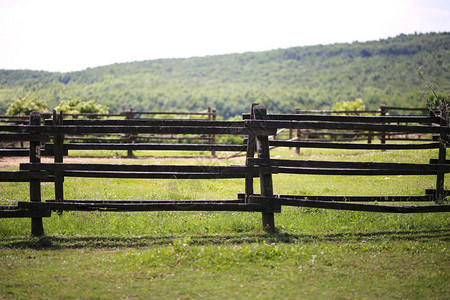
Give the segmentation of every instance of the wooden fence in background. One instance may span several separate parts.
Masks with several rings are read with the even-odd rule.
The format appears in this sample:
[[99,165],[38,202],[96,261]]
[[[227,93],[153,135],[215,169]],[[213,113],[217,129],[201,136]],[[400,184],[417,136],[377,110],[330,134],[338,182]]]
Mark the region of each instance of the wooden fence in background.
[[[420,133],[416,134],[397,132],[380,132],[376,134],[370,130],[359,130],[355,129],[349,130],[333,130],[332,128],[322,129],[313,128],[315,129],[298,129],[294,131],[293,129],[288,130],[288,135],[279,136],[279,133],[286,132],[286,130],[279,130],[276,139],[288,139],[292,141],[297,140],[307,141],[328,142],[334,141],[337,142],[362,141],[367,141],[367,143],[372,143],[376,137],[384,144],[388,141],[433,141],[433,135]],[[316,116],[333,116],[337,115],[358,116],[390,116],[394,117],[408,116],[412,116],[411,113],[417,116],[431,116],[434,114],[427,108],[419,108],[397,107],[383,105],[377,110],[357,110],[353,111],[323,110],[302,110],[295,107],[295,114],[308,116],[311,120]],[[407,125],[409,120],[400,118],[387,118],[388,124]],[[405,112],[411,112],[407,116]],[[309,118],[305,116],[305,121]],[[300,150],[297,147],[297,152]]]
[[[216,154],[216,148],[224,148],[223,146],[215,147],[211,145],[216,144],[216,134],[170,134],[157,132],[149,134],[141,134],[136,132],[122,133],[75,133],[64,136],[66,142],[64,151],[67,155],[69,150],[126,150],[129,157],[133,157],[133,150],[168,150],[166,143],[177,144],[180,150],[193,151],[211,151],[211,154],[214,158]],[[217,112],[215,108],[208,107],[208,112],[163,112],[135,111],[131,109],[117,114],[77,113],[65,113],[60,117],[66,121],[73,124],[73,120],[79,121],[78,124],[82,124],[84,120],[95,120],[99,119],[118,120],[125,118],[127,120],[144,120],[143,116],[150,116],[159,120],[161,116],[165,119],[175,120],[175,117],[181,119],[197,118],[215,121],[217,117]],[[0,149],[0,156],[28,156],[28,149],[21,140],[13,140],[15,141],[3,142],[3,149]],[[28,124],[29,116],[12,116],[0,115],[0,123],[6,123],[11,125],[18,124]],[[42,156],[52,156],[52,144],[49,144]],[[53,114],[41,114],[42,121],[51,118]],[[131,144],[137,144],[132,147]],[[193,146],[187,147],[192,144]]]
[[[28,141],[30,162],[20,164],[20,171],[0,171],[0,181],[30,182],[30,201],[19,201],[16,206],[0,207],[0,217],[28,217],[32,219],[31,234],[38,236],[44,233],[42,218],[51,216],[51,211],[172,211],[238,211],[261,212],[263,228],[272,233],[275,229],[274,214],[281,212],[282,206],[292,206],[377,212],[402,213],[450,212],[450,206],[441,203],[448,193],[444,188],[445,174],[450,172],[450,164],[446,157],[446,151],[450,129],[445,121],[432,116],[394,117],[408,122],[408,125],[391,125],[393,116],[306,116],[297,114],[285,115],[268,115],[264,106],[254,104],[252,112],[241,121],[129,119],[123,120],[88,120],[64,119],[55,113],[52,120],[46,120],[42,126],[38,112],[31,115],[29,125],[0,125],[0,142],[18,138]],[[170,134],[247,135],[246,145],[232,145],[246,148],[246,165],[215,166],[195,165],[156,165],[64,163],[64,139],[68,134],[151,134],[155,133]],[[244,192],[229,200],[171,200],[163,201],[80,199],[66,199],[64,195],[64,179],[68,177],[170,179],[213,179],[242,178]],[[436,189],[424,191],[424,195],[366,196],[282,195],[274,194],[272,177],[277,174],[336,175],[342,176],[429,175],[436,176]],[[270,146],[285,147],[294,147],[381,150],[438,149],[438,157],[425,164],[410,163],[319,161],[292,159],[272,159],[270,153]],[[377,144],[338,143],[307,141],[288,141],[268,140],[281,128],[296,129],[345,130],[360,130],[378,132],[397,132],[413,134],[419,133],[440,135],[438,141],[427,143]],[[53,163],[41,163],[41,143],[53,139]],[[43,181],[54,182],[55,198],[41,201],[41,185]],[[387,201],[392,202],[436,202],[415,206],[378,204]],[[260,180],[260,193],[254,191],[254,180],[257,176]],[[168,145],[167,150],[178,150],[176,144]],[[137,150],[133,144],[127,144],[133,150]],[[377,204],[360,203],[373,201]]]

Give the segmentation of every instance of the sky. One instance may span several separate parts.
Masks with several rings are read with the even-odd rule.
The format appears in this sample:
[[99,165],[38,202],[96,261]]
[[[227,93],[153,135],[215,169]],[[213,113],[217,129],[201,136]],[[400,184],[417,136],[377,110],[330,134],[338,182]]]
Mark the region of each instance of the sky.
[[48,0],[0,0],[0,69],[26,69],[59,72],[77,71],[110,64],[164,58],[175,58],[237,53],[322,44],[361,42],[388,38],[404,33],[450,32],[450,0],[250,0]]

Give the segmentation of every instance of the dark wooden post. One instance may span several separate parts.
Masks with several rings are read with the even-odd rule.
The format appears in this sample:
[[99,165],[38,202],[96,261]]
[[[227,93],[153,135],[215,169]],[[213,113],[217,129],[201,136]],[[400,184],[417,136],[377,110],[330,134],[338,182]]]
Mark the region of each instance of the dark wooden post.
[[[253,158],[254,158],[256,147],[256,138],[254,134],[250,133],[249,133],[248,137],[247,148],[246,158]],[[249,203],[249,196],[254,194],[253,179],[253,175],[247,173],[245,177],[245,185],[246,203]],[[252,106],[251,111],[251,115],[250,119],[254,119],[254,115],[253,108],[259,103],[253,103]],[[253,167],[253,165],[249,165],[248,159],[246,161],[246,166],[249,167]]]
[[[262,212],[262,222],[264,230],[271,233],[275,232],[275,228],[274,215],[273,209],[267,201],[264,201],[264,205],[267,210]],[[260,172],[260,185],[261,195],[264,197],[273,197],[273,191],[272,174],[264,172]],[[263,159],[270,159],[270,153],[268,135],[261,135],[256,136],[258,158]],[[267,119],[267,111],[265,105],[256,105],[252,107],[255,120],[262,120]]]
[[[41,181],[38,177],[38,179],[30,179],[30,202],[41,202]],[[30,141],[30,145],[29,154],[30,163],[41,163],[41,156],[40,152],[41,148],[40,141]],[[44,235],[44,231],[42,217],[32,217],[31,220],[31,234],[34,236],[39,236]],[[41,126],[41,116],[39,112],[31,112],[29,121],[30,120],[29,124],[33,126]]]
[[[133,109],[128,109],[130,110],[125,111],[125,118],[128,120],[130,120],[134,118],[134,116]],[[127,142],[130,143],[134,143],[135,141],[134,134],[129,134],[127,137]],[[128,149],[127,152],[127,156],[129,157],[133,157],[133,151],[130,149]]]
[[[63,163],[64,149],[64,134],[60,133],[56,133],[53,138],[54,144],[54,163]],[[62,171],[55,171],[55,201],[64,201],[64,177]],[[53,110],[53,126],[63,126],[63,114],[61,111],[59,115]],[[60,215],[63,212],[59,212]]]
[[[436,189],[436,197],[435,201],[438,203],[442,202],[445,196],[444,184],[445,174],[444,172],[438,172],[437,174]],[[439,138],[439,145],[438,164],[445,164],[446,162],[446,142],[448,142],[448,137],[445,133],[441,132]],[[447,122],[444,120],[442,116],[441,115],[440,122],[440,126],[447,126]]]
[[[301,137],[300,129],[297,129],[296,132],[297,141],[299,141]],[[300,109],[301,108],[297,107],[295,109],[295,114],[300,114]],[[296,147],[296,154],[300,154],[300,147]]]
[[[386,116],[386,111],[387,113],[386,106],[385,104],[381,104],[380,107],[380,116]],[[384,131],[382,131],[380,135],[381,144],[385,144],[386,142],[386,132]]]
[[[214,108],[208,107],[208,120],[210,120],[215,121],[217,113],[216,112],[216,108]],[[215,134],[211,134],[210,137],[210,144],[214,145],[216,140],[215,139]],[[215,150],[211,150],[211,155],[212,157],[216,157],[216,152]]]

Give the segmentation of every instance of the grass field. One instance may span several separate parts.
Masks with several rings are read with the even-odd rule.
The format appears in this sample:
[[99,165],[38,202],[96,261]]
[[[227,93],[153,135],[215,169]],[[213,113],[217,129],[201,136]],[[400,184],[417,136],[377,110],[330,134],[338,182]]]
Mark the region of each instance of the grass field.
[[[260,213],[171,212],[106,213],[94,212],[67,212],[44,219],[45,237],[30,238],[30,219],[0,219],[0,299],[84,298],[103,299],[194,298],[337,299],[450,299],[450,219],[448,213],[402,215],[298,208],[283,208],[283,212],[275,216],[276,234],[267,234],[262,230]],[[243,180],[118,180],[68,178],[65,183],[66,199],[234,199],[244,188]],[[435,176],[314,176],[274,175],[274,193],[342,195],[423,195],[424,189],[435,187]],[[437,155],[435,151],[376,151],[370,152],[302,149],[300,159],[405,162],[425,163]],[[243,157],[229,160],[207,158],[208,152],[201,158],[166,158],[150,153],[145,158],[120,160],[121,163],[172,164],[211,164],[218,165],[243,164]],[[0,204],[9,204],[28,199],[28,183],[0,183]],[[272,157],[288,158],[295,155],[293,150],[273,150]],[[54,197],[52,185],[45,183],[42,192],[43,199]],[[100,155],[120,156],[120,153],[107,152]],[[119,159],[107,159],[113,164]],[[2,169],[15,169],[5,165]],[[96,163],[104,158],[94,158]]]

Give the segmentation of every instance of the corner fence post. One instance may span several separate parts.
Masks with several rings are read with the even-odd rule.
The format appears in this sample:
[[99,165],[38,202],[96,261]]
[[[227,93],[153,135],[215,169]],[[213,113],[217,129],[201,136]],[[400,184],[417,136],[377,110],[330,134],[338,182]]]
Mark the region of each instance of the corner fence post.
[[[262,222],[264,230],[271,233],[275,232],[274,213],[270,205],[267,200],[263,200],[266,211],[262,211]],[[256,141],[258,157],[259,159],[268,160],[270,159],[270,153],[268,135],[266,134],[261,134],[256,136]],[[272,177],[271,173],[264,172],[260,172],[260,184],[261,196],[266,197],[273,197],[273,188]],[[255,120],[263,120],[267,119],[267,111],[265,105],[256,105],[252,107]]]
[[[41,179],[37,178],[38,179],[30,179],[30,202],[41,202]],[[40,141],[30,141],[30,145],[29,154],[30,163],[41,163],[41,148]],[[31,234],[34,236],[39,236],[44,235],[44,231],[42,217],[32,217],[31,220]],[[34,126],[41,126],[41,114],[38,112],[31,112],[30,114],[29,125]]]
[[[64,133],[55,133],[53,138],[54,146],[54,163],[63,163],[64,149]],[[64,177],[62,171],[55,171],[55,201],[64,201]],[[59,126],[63,125],[63,113],[57,114],[56,111],[53,111],[53,126]],[[60,215],[63,212],[59,212]]]

